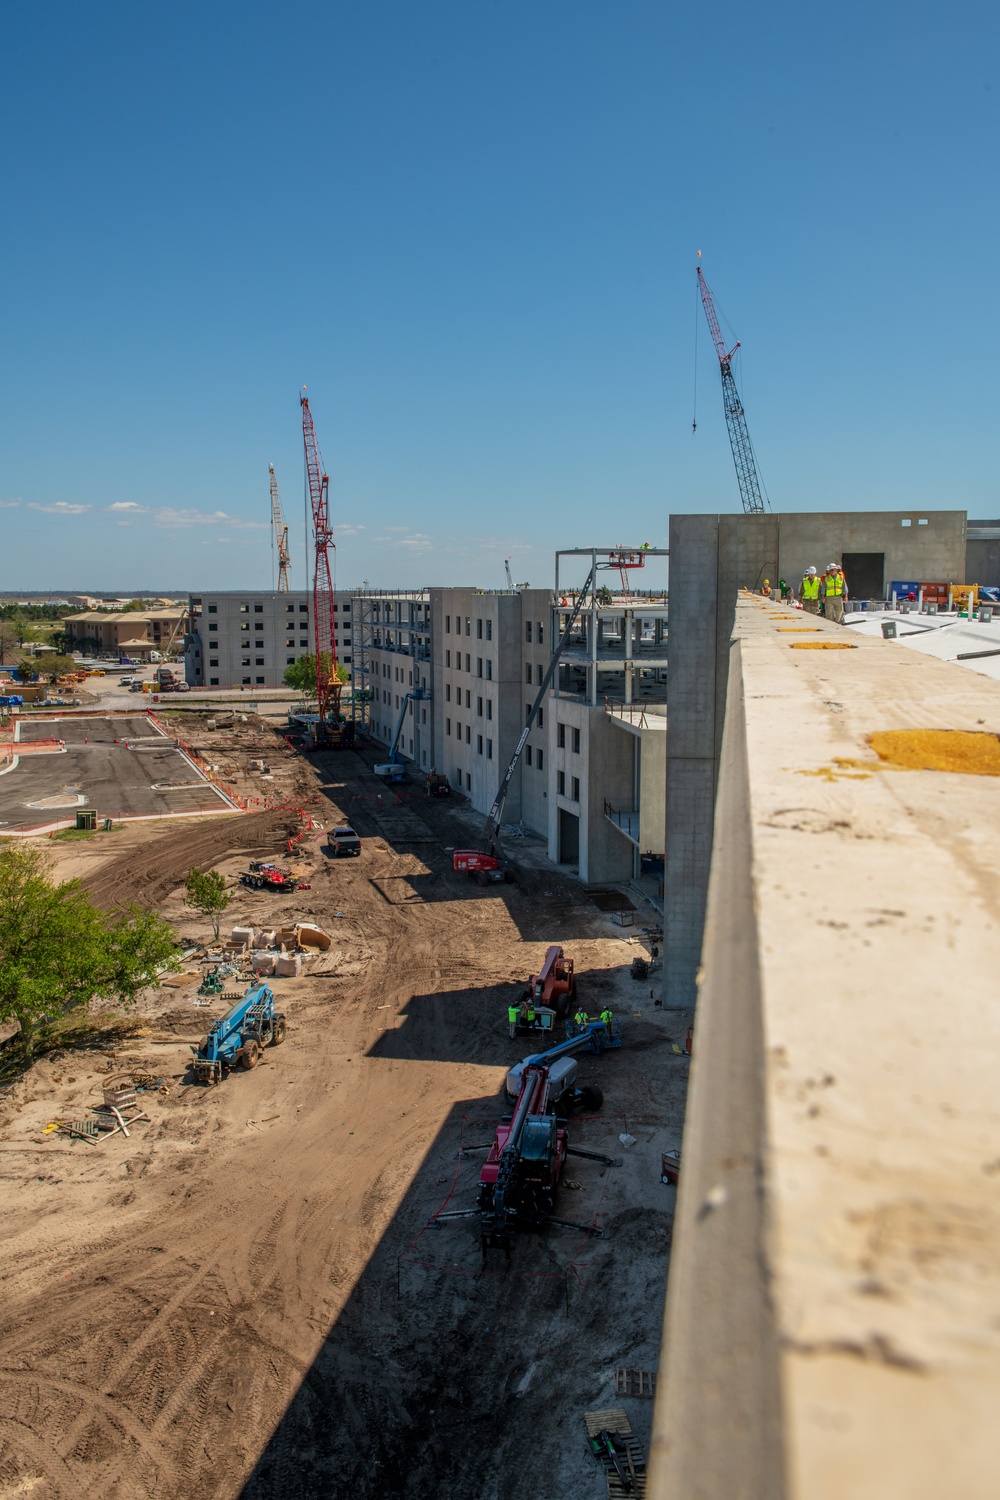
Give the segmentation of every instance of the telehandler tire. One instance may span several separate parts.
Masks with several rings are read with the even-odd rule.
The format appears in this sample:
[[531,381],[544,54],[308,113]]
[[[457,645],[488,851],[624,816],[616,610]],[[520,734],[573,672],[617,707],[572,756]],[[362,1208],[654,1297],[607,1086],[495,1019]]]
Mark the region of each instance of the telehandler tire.
[[260,1047],[257,1041],[251,1040],[244,1047],[242,1053],[242,1062],[243,1066],[246,1070],[250,1070],[256,1067],[260,1057]]
[[275,1019],[271,1046],[277,1046],[284,1042],[286,1034],[286,1024],[285,1019],[280,1017]]

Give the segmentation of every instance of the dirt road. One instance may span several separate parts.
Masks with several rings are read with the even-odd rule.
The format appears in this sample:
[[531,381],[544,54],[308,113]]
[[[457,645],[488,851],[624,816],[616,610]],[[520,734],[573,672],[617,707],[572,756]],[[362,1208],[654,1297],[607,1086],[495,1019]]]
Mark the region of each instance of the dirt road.
[[[40,1134],[46,1119],[99,1084],[95,1058],[43,1060],[4,1102],[0,1171],[9,1212],[0,1301],[0,1495],[52,1500],[207,1497],[510,1500],[603,1496],[605,1485],[582,1442],[581,1412],[611,1402],[614,1365],[656,1366],[674,1194],[659,1183],[659,1152],[679,1144],[687,1063],[672,1050],[667,1022],[625,967],[636,950],[583,895],[553,872],[482,893],[451,873],[444,845],[455,840],[448,810],[410,803],[392,841],[392,807],[375,812],[365,763],[347,754],[319,774],[338,793],[329,818],[349,813],[367,840],[361,860],[328,862],[313,843],[315,874],[307,909],[334,931],[340,968],[282,985],[289,1038],[262,1066],[208,1091],[182,1082],[187,1040],[206,1024],[183,989],[158,998],[180,1039],[136,1042],[132,1061],[168,1078],[170,1094],[153,1096],[151,1125],[93,1148]],[[475,1222],[422,1232],[449,1192],[451,1207],[473,1204],[480,1155],[458,1163],[457,1148],[491,1138],[505,1068],[531,1046],[506,1039],[505,1008],[513,983],[532,970],[550,941],[562,941],[577,960],[583,996],[593,1012],[608,1000],[626,1019],[626,1047],[580,1066],[606,1093],[603,1115],[574,1127],[576,1143],[624,1157],[619,1170],[575,1160],[558,1208],[567,1218],[604,1225],[604,1241],[561,1230],[517,1241],[510,1273],[496,1265],[482,1278]],[[102,902],[117,900],[124,874],[108,864],[94,876]],[[146,893],[177,877],[152,844]],[[246,896],[248,913],[273,922],[276,897]],[[639,1431],[648,1423],[648,1403],[626,1403]],[[263,838],[264,816],[232,822]],[[624,1129],[637,1138],[630,1151],[616,1140]]]

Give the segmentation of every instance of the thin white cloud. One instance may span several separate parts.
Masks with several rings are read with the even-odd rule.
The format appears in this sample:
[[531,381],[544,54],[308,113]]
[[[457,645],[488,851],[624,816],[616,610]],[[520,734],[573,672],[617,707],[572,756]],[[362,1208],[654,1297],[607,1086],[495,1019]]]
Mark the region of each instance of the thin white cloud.
[[146,508],[141,506],[135,502],[116,502],[107,507],[108,511],[113,513],[130,512],[135,513],[144,512]]
[[255,521],[220,510],[212,512],[204,512],[191,508],[178,508],[164,506],[155,508],[151,513],[155,525],[169,527],[184,527],[202,525],[210,525],[228,527],[235,529],[267,529],[268,525],[267,521]]
[[84,514],[92,508],[88,505],[80,504],[73,504],[66,502],[57,502],[47,505],[36,502],[28,502],[28,508],[36,511],[66,516],[74,516]]
[[0,508],[12,508],[19,507],[22,503],[22,497],[18,497],[10,500],[0,500]]

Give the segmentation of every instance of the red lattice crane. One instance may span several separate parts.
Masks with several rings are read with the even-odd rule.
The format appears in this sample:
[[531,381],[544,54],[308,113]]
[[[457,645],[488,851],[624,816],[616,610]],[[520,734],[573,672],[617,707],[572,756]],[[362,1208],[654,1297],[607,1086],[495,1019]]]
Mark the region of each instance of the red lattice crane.
[[316,681],[318,704],[317,742],[339,727],[342,685],[339,680],[335,629],[335,599],[330,554],[335,548],[329,514],[329,478],[324,469],[317,443],[308,399],[304,394],[300,396],[306,466],[314,536],[313,621],[316,656]]

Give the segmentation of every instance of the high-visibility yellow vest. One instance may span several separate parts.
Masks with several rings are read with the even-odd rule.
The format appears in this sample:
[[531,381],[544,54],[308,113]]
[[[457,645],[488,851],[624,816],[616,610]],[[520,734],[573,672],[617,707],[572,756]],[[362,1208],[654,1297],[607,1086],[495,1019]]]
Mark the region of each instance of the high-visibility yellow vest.
[[510,1023],[516,1024],[519,1018],[520,1010],[518,1005],[512,1005],[508,1007],[508,1019]]
[[610,1023],[613,1018],[613,1012],[609,1009],[607,1009],[601,1012],[600,1020],[606,1024]]
[[586,1026],[589,1022],[589,1017],[587,1013],[580,1011],[576,1014],[575,1019],[576,1023],[581,1026]]
[[801,592],[803,600],[814,600],[819,598],[820,582],[818,575],[807,575],[802,578]]
[[844,575],[839,570],[825,575],[825,591],[827,597],[842,595],[844,593],[845,583]]

